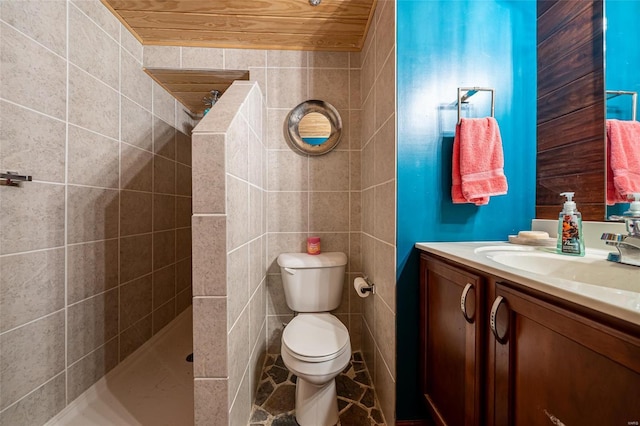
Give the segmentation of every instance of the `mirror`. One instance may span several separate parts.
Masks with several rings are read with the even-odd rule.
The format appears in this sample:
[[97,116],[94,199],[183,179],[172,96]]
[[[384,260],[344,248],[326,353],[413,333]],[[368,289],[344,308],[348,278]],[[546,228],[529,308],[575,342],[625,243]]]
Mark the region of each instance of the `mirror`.
[[[640,92],[640,50],[637,46],[637,42],[640,38],[640,28],[637,24],[637,19],[640,15],[640,1],[606,0],[605,5],[605,56],[606,119],[637,120],[638,96]],[[619,203],[607,206],[607,218],[612,215],[620,215],[629,208],[629,203]]]
[[290,145],[300,152],[309,155],[320,155],[328,153],[337,146],[341,138],[342,132],[342,123],[341,118],[337,110],[329,103],[319,100],[308,100],[293,108],[286,117],[284,133],[286,139]]

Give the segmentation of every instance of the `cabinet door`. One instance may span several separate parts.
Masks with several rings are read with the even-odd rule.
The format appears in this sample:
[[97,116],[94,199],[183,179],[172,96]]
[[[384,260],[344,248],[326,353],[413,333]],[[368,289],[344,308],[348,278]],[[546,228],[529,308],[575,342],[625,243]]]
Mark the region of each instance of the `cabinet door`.
[[640,338],[620,332],[574,313],[544,302],[504,285],[497,284],[496,297],[490,313],[492,335],[489,340],[494,350],[495,359],[491,367],[495,376],[494,425],[581,425],[627,425],[640,423]]
[[480,425],[481,408],[480,392],[481,386],[481,336],[478,319],[483,317],[480,303],[482,299],[480,281],[479,277],[424,255],[421,259],[421,281],[420,285],[421,321],[420,327],[421,345],[421,389],[428,408],[437,425]]

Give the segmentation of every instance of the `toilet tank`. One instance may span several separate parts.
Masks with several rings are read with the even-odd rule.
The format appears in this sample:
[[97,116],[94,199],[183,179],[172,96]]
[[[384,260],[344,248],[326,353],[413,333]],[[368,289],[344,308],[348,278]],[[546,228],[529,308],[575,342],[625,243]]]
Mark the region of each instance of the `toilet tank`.
[[330,252],[317,255],[309,255],[305,253],[284,253],[279,255],[277,260],[280,267],[285,296],[288,307],[296,312],[326,312],[336,309],[340,304],[347,260],[347,256],[341,252]]

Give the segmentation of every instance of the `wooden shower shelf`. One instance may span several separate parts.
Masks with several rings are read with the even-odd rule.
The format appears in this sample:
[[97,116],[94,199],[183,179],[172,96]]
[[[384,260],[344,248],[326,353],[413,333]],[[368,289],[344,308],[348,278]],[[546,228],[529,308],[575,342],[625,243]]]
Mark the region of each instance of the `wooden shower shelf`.
[[150,68],[144,68],[145,72],[194,114],[202,114],[205,108],[203,98],[209,96],[212,90],[218,90],[221,96],[235,80],[249,80],[249,71],[245,70],[201,70]]

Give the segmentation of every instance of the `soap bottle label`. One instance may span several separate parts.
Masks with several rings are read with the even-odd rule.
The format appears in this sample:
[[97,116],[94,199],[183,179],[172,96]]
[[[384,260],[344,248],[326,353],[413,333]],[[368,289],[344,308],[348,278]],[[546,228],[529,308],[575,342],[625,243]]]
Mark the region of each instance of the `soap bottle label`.
[[575,215],[570,214],[568,215],[563,215],[562,230],[562,242],[561,249],[562,253],[575,254],[581,254],[580,244],[579,223],[579,218]]

